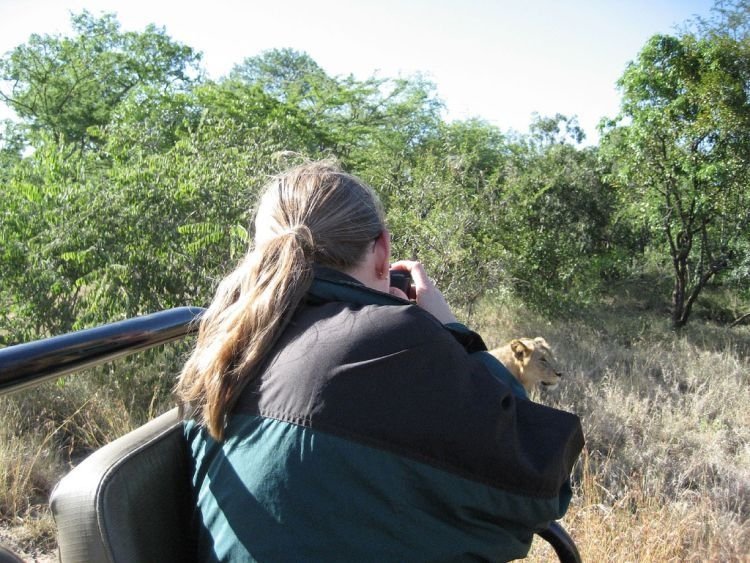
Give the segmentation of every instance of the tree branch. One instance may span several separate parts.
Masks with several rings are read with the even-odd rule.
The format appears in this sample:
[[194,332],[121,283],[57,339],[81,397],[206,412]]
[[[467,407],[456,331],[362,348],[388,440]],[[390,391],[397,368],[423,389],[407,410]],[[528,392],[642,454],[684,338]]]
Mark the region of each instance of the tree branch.
[[750,312],[749,312],[742,315],[733,321],[728,325],[728,328],[732,328],[743,322],[745,319],[750,318]]

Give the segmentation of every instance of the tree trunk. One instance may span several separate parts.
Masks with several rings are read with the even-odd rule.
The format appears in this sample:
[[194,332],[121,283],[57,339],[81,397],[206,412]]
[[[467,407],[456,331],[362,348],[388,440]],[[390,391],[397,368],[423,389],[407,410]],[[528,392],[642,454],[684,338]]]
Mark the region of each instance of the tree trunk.
[[728,326],[728,328],[731,328],[743,322],[745,319],[750,318],[750,312],[749,312],[742,315],[736,319],[731,323]]
[[687,322],[689,310],[686,310],[686,298],[688,279],[688,266],[686,257],[678,255],[673,260],[675,272],[675,276],[672,299],[671,321],[673,330],[680,330]]
[[672,309],[671,313],[672,329],[678,331],[687,324],[692,308],[703,289],[714,276],[727,267],[728,262],[723,258],[713,261],[709,268],[701,273],[697,279],[693,279],[692,287],[690,287],[690,271],[686,253],[682,253],[675,256],[673,260],[675,271],[675,278],[672,299]]

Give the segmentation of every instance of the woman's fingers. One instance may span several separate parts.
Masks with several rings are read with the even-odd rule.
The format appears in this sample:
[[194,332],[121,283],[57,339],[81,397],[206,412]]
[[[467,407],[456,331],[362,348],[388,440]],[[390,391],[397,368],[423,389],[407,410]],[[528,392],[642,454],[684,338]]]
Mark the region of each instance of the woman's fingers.
[[394,296],[398,297],[405,300],[409,300],[410,299],[404,292],[399,289],[395,287],[390,287],[389,289],[389,293]]
[[399,261],[391,265],[392,269],[400,270],[409,272],[412,278],[416,303],[429,312],[444,324],[457,321],[451,310],[444,297],[434,283],[428,276],[422,264],[417,261]]

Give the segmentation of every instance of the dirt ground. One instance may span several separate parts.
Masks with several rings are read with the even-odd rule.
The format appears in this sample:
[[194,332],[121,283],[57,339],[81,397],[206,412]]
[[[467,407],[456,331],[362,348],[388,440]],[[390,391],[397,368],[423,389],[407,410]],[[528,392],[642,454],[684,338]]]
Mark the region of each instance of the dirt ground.
[[0,525],[0,546],[9,550],[22,559],[25,563],[54,563],[58,561],[56,552],[43,552],[38,549],[30,548],[32,549],[25,548],[18,539],[17,531],[12,527]]

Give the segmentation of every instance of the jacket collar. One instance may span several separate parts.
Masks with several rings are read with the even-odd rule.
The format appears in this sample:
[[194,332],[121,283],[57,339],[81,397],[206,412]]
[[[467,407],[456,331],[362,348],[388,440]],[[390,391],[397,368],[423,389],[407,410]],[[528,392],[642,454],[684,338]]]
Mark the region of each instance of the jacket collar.
[[313,264],[314,279],[308,294],[308,302],[320,302],[343,301],[359,305],[406,305],[410,302],[391,295],[368,287],[349,275],[334,269]]
[[[331,302],[345,302],[360,306],[369,305],[412,305],[413,303],[368,287],[349,275],[333,269],[315,264],[313,265],[314,279],[307,295],[307,303],[316,304]],[[450,323],[444,326],[464,348],[468,352],[486,351],[487,347],[480,336],[460,323]]]

